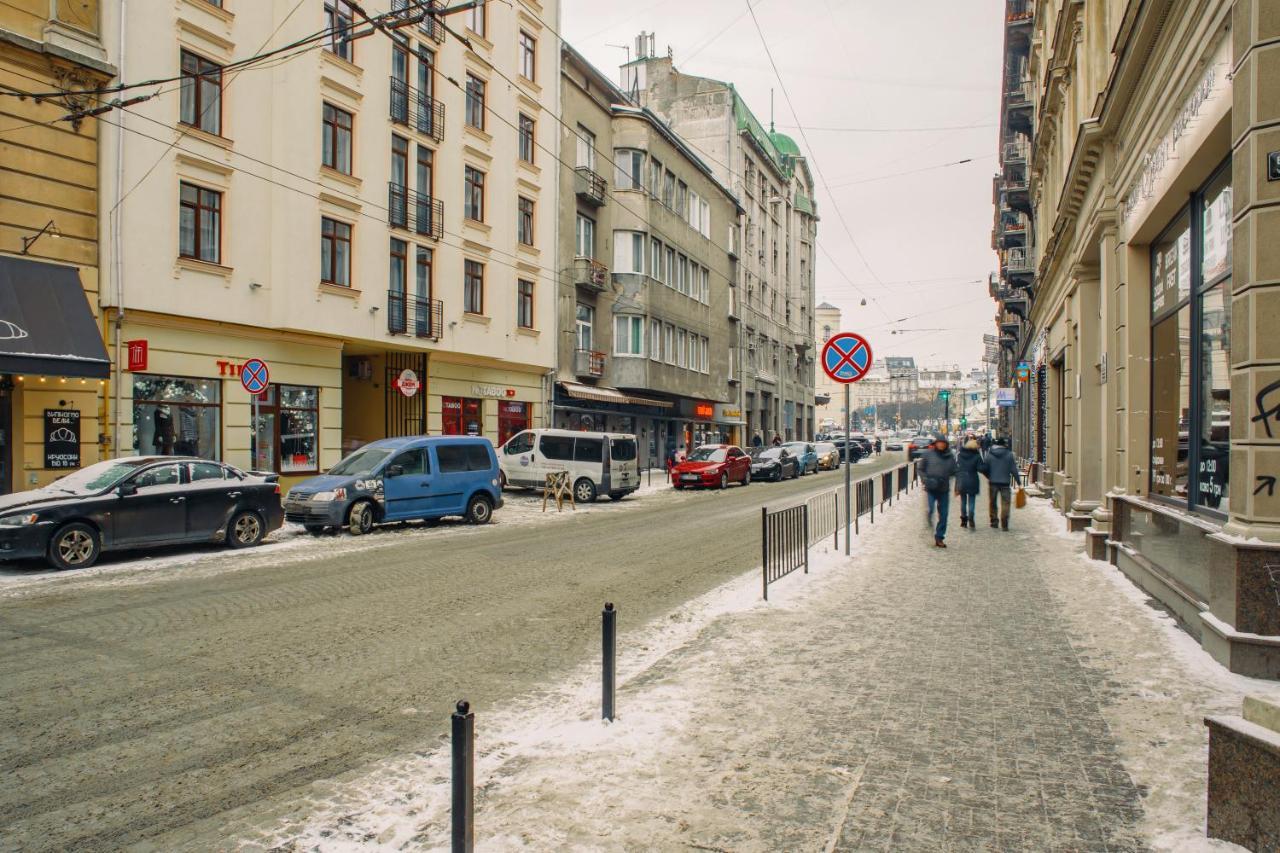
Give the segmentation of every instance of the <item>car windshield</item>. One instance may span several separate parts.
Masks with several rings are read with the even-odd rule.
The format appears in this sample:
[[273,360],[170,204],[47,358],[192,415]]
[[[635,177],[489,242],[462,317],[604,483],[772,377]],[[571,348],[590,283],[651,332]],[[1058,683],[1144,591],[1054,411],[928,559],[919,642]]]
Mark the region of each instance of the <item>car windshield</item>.
[[836,444],[827,442],[818,444],[816,448],[816,451],[821,454],[825,454],[837,451]]
[[774,448],[758,449],[754,450],[751,454],[753,458],[763,460],[770,460],[779,458],[782,452],[782,448],[772,447]]
[[63,477],[53,483],[53,488],[73,493],[94,493],[114,486],[149,461],[144,459],[110,460],[97,463]]
[[799,443],[791,443],[784,445],[788,451],[794,455],[804,455],[806,452],[806,445]]
[[711,447],[699,447],[692,452],[688,457],[688,461],[699,462],[722,462],[726,460],[727,456],[727,450],[723,448]]
[[395,448],[379,447],[364,447],[351,454],[342,460],[328,472],[329,474],[359,477],[372,475],[390,455],[395,452]]

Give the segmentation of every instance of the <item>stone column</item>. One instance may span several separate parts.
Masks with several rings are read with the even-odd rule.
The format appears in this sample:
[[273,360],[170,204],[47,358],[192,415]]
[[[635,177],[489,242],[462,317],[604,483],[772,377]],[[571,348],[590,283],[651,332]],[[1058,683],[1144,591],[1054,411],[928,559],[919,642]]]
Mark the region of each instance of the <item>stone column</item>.
[[1078,266],[1072,273],[1078,282],[1077,297],[1074,385],[1068,389],[1071,394],[1078,392],[1075,408],[1075,425],[1072,450],[1075,460],[1073,475],[1076,481],[1075,498],[1070,507],[1069,520],[1072,531],[1083,530],[1091,521],[1090,514],[1101,505],[1104,458],[1101,429],[1102,387],[1098,368],[1103,331],[1101,321],[1102,283],[1099,268],[1092,266]]
[[1099,383],[1098,393],[1099,409],[1096,414],[1098,427],[1097,445],[1100,485],[1100,504],[1092,510],[1090,528],[1087,532],[1087,552],[1092,559],[1106,559],[1106,541],[1111,537],[1113,516],[1111,498],[1121,482],[1119,412],[1121,405],[1120,384],[1115,374],[1116,359],[1124,351],[1120,346],[1119,331],[1122,315],[1120,301],[1124,291],[1118,279],[1117,250],[1117,234],[1112,226],[1104,232],[1099,247],[1098,311]]

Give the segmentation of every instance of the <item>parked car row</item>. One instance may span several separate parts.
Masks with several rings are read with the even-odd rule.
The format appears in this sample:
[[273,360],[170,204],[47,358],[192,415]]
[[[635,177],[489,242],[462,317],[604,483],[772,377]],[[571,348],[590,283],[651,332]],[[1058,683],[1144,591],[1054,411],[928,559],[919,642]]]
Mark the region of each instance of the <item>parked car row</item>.
[[677,489],[700,487],[726,488],[732,483],[747,485],[754,481],[781,481],[839,467],[840,454],[833,443],[789,442],[778,446],[752,448],[748,453],[738,446],[723,444],[702,446],[695,449],[687,459],[673,467],[671,474],[672,485]]

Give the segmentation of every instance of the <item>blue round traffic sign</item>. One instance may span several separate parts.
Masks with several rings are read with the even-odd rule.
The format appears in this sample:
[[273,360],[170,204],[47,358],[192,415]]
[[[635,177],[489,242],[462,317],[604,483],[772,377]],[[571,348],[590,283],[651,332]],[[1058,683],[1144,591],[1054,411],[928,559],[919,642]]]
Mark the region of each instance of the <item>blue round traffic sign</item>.
[[269,382],[269,371],[265,362],[257,358],[251,358],[244,363],[241,370],[240,379],[243,387],[251,394],[260,394],[267,389]]
[[853,333],[843,332],[831,337],[824,346],[821,355],[821,361],[824,371],[833,381],[844,384],[852,383],[861,379],[870,371],[873,360],[870,345],[862,336]]

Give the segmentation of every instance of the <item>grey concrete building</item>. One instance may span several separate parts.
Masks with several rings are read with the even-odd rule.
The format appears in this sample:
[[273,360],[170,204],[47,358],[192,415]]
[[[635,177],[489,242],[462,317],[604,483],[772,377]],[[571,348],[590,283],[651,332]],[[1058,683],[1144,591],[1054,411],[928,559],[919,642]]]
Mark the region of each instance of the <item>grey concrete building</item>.
[[652,34],[643,34],[636,40],[637,57],[623,67],[622,83],[629,96],[659,115],[696,149],[745,207],[739,227],[714,232],[716,240],[740,241],[739,287],[742,322],[737,348],[743,366],[740,398],[748,437],[812,438],[815,426],[814,259],[817,220],[812,174],[796,143],[785,135],[766,130],[731,84],[676,71],[671,56],[657,57]]
[[559,328],[555,423],[564,428],[634,432],[640,439],[642,464],[663,462],[669,452],[710,442],[743,440],[737,369],[733,348],[738,337],[735,310],[736,259],[731,256],[728,238],[743,210],[707,164],[656,115],[630,101],[618,87],[567,45],[562,52],[562,159],[574,168],[561,168],[558,310]]

